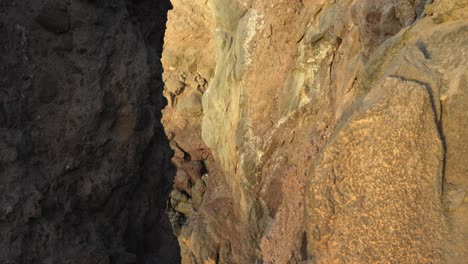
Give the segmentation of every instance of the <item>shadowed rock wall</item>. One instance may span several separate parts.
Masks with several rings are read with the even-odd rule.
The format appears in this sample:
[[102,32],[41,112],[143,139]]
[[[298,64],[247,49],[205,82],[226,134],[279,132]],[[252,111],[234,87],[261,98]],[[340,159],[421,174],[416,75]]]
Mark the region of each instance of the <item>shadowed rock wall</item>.
[[167,198],[175,171],[170,161],[172,153],[160,121],[165,101],[162,96],[162,69],[160,61],[169,1],[88,1],[84,0],[10,1],[1,0],[0,5],[0,263],[179,263],[179,251],[166,214]]

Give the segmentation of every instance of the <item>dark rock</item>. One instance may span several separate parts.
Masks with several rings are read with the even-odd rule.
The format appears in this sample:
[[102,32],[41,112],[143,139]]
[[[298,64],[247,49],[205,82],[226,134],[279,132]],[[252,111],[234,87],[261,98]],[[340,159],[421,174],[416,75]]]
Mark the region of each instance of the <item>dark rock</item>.
[[[149,30],[161,38],[164,34],[168,1],[98,1],[94,4],[89,1],[71,0],[26,0],[0,3],[0,15],[3,25],[0,29],[0,51],[7,51],[0,54],[0,263],[34,264],[39,263],[109,264],[114,263],[165,263],[172,264],[179,263],[179,249],[168,218],[165,213],[174,171],[170,160],[172,152],[164,134],[159,132],[161,125],[159,119],[153,117],[164,108],[162,101],[149,101],[152,95],[162,94],[162,69],[159,57],[162,43],[148,39],[145,32]],[[126,28],[131,34],[122,35],[118,28]],[[116,141],[112,136],[115,131],[118,136]],[[31,10],[38,15],[31,18]]]
[[38,94],[38,98],[41,103],[47,104],[52,102],[57,96],[59,92],[58,82],[55,77],[51,74],[46,72],[40,74],[37,81],[36,82],[36,86],[35,88]]
[[3,105],[0,105],[0,127],[5,127],[7,124],[7,115],[6,110],[5,110]]
[[50,0],[45,3],[42,8],[36,19],[37,22],[46,29],[50,31],[58,34],[67,32],[70,28],[70,19],[68,11],[66,6],[63,2],[55,0]]
[[16,148],[9,146],[5,144],[0,143],[0,163],[10,163],[16,160],[18,154]]

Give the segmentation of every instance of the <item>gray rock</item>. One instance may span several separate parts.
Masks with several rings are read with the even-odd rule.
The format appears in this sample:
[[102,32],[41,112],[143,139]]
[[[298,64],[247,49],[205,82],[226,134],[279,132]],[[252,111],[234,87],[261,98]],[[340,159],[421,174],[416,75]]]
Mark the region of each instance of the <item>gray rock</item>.
[[155,255],[160,263],[179,264],[179,249],[166,213],[168,197],[174,173],[170,160],[172,152],[162,129],[160,117],[164,102],[162,98],[162,68],[160,56],[169,1],[129,1],[26,0],[22,1],[2,1],[0,7],[0,144],[0,263],[68,263],[72,264],[109,263],[148,263]]
[[40,12],[36,18],[37,22],[46,29],[50,31],[58,34],[67,32],[70,28],[70,19],[66,4],[62,1],[54,0],[48,0],[43,6]]

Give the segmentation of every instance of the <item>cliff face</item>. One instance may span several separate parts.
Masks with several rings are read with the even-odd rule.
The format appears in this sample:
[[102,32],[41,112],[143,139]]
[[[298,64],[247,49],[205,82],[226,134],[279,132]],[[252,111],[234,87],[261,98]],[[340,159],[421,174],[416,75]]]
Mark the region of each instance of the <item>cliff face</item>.
[[14,264],[45,263],[103,264],[204,263],[464,263],[468,257],[468,17],[468,0],[260,0],[101,0],[36,0],[14,1],[0,0],[0,263]]
[[457,263],[468,258],[468,194],[468,140],[467,59],[468,1],[435,1],[411,0],[385,1],[313,0],[267,1],[233,0],[193,1],[173,0],[174,11],[170,11],[163,55],[165,95],[169,102],[163,114],[163,124],[175,153],[173,160],[178,170],[171,196],[172,220],[181,247],[182,263],[374,263],[379,262],[412,263]]
[[174,171],[170,161],[172,153],[160,122],[161,110],[165,105],[162,95],[163,84],[160,57],[169,1],[54,1],[8,1],[0,0],[0,263],[87,263],[179,263],[179,250],[165,213]]

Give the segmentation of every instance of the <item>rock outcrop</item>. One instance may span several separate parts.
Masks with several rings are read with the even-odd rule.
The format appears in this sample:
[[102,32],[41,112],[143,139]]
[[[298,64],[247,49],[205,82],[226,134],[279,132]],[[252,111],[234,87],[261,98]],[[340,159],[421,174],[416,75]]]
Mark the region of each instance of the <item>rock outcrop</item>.
[[9,264],[70,263],[180,263],[177,242],[172,233],[166,211],[174,170],[170,161],[172,153],[160,121],[162,109],[165,105],[162,93],[163,88],[160,58],[169,1],[92,1],[82,0],[12,1],[0,0],[0,263]]
[[165,94],[169,102],[163,114],[163,124],[175,153],[173,160],[178,170],[170,203],[174,209],[172,221],[181,247],[182,263],[461,263],[467,259],[468,211],[468,169],[464,161],[468,158],[467,78],[468,2],[445,0],[434,1],[414,0],[383,1],[317,0],[263,1],[235,0],[190,1],[173,0],[174,11],[170,11],[163,55]]
[[468,0],[161,0],[36,0],[14,1],[0,0],[0,263],[148,264],[159,263],[205,264],[318,263],[466,263],[468,253]]

